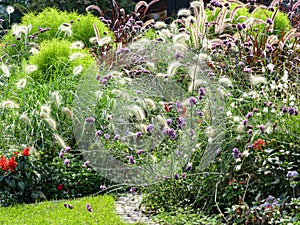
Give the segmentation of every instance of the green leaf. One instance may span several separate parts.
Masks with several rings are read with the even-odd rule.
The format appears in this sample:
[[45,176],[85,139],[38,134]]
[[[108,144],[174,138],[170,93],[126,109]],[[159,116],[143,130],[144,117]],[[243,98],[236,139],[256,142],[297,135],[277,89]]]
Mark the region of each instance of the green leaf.
[[23,181],[19,181],[21,182],[18,182],[18,186],[21,190],[23,192],[25,188],[25,183]]
[[12,188],[16,188],[16,183],[14,179],[8,178],[4,180],[6,181],[5,182]]

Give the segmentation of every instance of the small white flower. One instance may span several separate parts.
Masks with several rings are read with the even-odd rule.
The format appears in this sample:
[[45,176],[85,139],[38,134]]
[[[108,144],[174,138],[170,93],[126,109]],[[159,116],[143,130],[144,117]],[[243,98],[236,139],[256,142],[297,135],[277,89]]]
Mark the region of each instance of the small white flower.
[[83,42],[81,41],[76,41],[72,43],[70,48],[73,49],[83,49],[85,47]]
[[26,79],[24,78],[20,79],[16,84],[18,89],[20,89],[25,88],[26,84]]
[[11,14],[15,12],[15,11],[14,7],[10,6],[7,6],[6,11],[8,14]]
[[282,78],[280,79],[285,83],[289,82],[288,81],[288,71],[286,70],[284,70],[284,74]]
[[27,74],[37,71],[37,66],[35,65],[27,65],[25,71],[26,71],[26,75]]
[[10,72],[8,66],[4,64],[1,64],[0,70],[1,69],[3,73],[4,78],[5,77],[10,77]]
[[271,63],[270,62],[267,66],[267,67],[270,71],[272,73],[274,69],[275,65]]
[[74,67],[73,71],[73,75],[75,75],[75,76],[80,74],[82,72],[83,68],[83,66],[81,65]]
[[229,118],[230,117],[232,116],[232,112],[231,111],[227,111],[226,114]]

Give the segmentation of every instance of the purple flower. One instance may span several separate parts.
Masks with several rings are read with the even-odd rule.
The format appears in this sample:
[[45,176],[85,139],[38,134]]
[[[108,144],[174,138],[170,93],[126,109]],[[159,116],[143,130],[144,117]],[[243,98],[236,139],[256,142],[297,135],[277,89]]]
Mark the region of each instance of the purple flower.
[[298,176],[298,172],[296,171],[288,171],[287,175],[285,175],[289,178],[293,178]]
[[197,101],[197,99],[196,98],[192,96],[191,98],[190,96],[189,102],[190,100],[190,104],[191,106],[196,105]]
[[86,123],[91,124],[95,122],[95,118],[94,117],[90,117],[85,119]]
[[182,176],[183,180],[186,176],[187,175],[183,172],[181,176]]
[[249,135],[252,134],[253,130],[251,129],[250,128],[247,132]]
[[252,112],[254,113],[258,112],[258,109],[257,108],[253,108]]
[[202,113],[201,111],[197,113],[200,117],[204,116],[203,111]]
[[295,109],[291,107],[289,107],[288,110],[289,114],[291,115],[295,114]]
[[100,187],[100,190],[106,190],[107,189],[105,185],[100,185],[99,189]]
[[179,117],[177,120],[177,125],[181,130],[186,124],[186,122],[184,118],[183,117]]
[[101,130],[97,130],[95,133],[95,136],[98,137],[101,135],[102,135],[102,131]]
[[143,149],[139,149],[141,150],[137,150],[136,153],[137,154],[139,155],[145,152]]
[[108,140],[109,140],[110,136],[110,135],[106,133],[107,134],[104,134],[105,139]]
[[64,149],[62,149],[59,154],[59,158],[62,159],[64,155]]
[[67,146],[65,149],[65,152],[68,153],[71,151],[71,147]]
[[168,134],[170,138],[171,139],[175,139],[176,138],[176,134],[174,129],[172,128],[168,130]]
[[146,131],[149,133],[151,133],[154,128],[154,125],[153,124],[149,124],[146,128]]
[[87,208],[88,212],[92,212],[93,211],[91,205],[90,204],[86,204],[86,210]]
[[261,131],[261,133],[264,133],[265,127],[264,125],[260,125],[259,128]]
[[64,203],[64,207],[71,209],[75,208],[71,205],[67,203]]
[[288,112],[288,108],[287,107],[283,107],[282,110],[283,113],[287,113]]
[[243,27],[241,23],[238,23],[237,26],[238,31],[242,31]]
[[239,148],[234,148],[233,150],[233,154],[232,152],[234,159],[237,159],[241,157],[241,154],[239,150],[237,149]]
[[248,112],[248,113],[245,117],[248,119],[252,117],[253,115],[253,113],[252,112]]
[[174,179],[177,180],[179,179],[179,176],[177,172],[174,176]]
[[198,90],[198,94],[201,96],[204,96],[206,92],[205,93],[205,88],[201,88]]
[[271,18],[267,18],[266,20],[266,24],[267,23],[270,25],[274,24],[273,23],[272,19]]
[[247,73],[250,73],[252,71],[251,68],[246,67],[246,69],[245,67],[243,71]]
[[170,118],[166,120],[166,122],[169,126],[172,122],[172,119]]
[[188,171],[192,170],[192,165],[193,164],[189,163],[188,164],[186,167],[186,171]]
[[87,161],[83,163],[82,167],[86,168],[90,163],[90,161]]
[[114,140],[118,140],[120,136],[117,134],[114,136]]
[[70,161],[69,159],[65,159],[64,162],[65,165],[67,165],[71,162]]
[[129,191],[131,194],[135,192],[135,188],[133,187],[132,186],[129,190]]
[[129,157],[128,155],[129,161],[130,164],[135,164],[135,161],[133,156],[131,154]]
[[246,120],[243,120],[242,124],[245,126],[248,122],[248,120],[244,119]]
[[221,155],[221,149],[217,149],[217,155]]
[[139,130],[136,134],[136,138],[139,139],[142,134],[141,130],[140,132]]

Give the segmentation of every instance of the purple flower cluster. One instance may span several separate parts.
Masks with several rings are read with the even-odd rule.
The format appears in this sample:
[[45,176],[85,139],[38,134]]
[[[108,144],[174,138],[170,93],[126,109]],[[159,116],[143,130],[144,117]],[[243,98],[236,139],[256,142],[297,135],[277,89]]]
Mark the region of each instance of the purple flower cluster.
[[234,159],[236,159],[241,158],[241,154],[239,150],[237,149],[239,148],[234,148],[233,150],[233,154],[232,152]]

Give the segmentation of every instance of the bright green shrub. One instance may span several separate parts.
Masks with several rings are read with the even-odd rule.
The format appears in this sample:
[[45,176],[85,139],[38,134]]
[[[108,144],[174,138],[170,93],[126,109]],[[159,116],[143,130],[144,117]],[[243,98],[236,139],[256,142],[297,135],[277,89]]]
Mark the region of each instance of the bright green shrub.
[[[72,42],[65,40],[54,39],[50,41],[46,41],[41,44],[39,53],[34,55],[29,58],[29,64],[36,65],[38,70],[30,74],[31,77],[35,79],[42,79],[47,81],[51,79],[56,79],[61,76],[68,76],[72,74],[75,67],[81,65],[83,70],[86,69],[94,63],[93,59],[90,55],[87,50],[81,49],[71,49]],[[73,53],[77,53],[81,55],[75,59],[71,61],[70,57]]]

